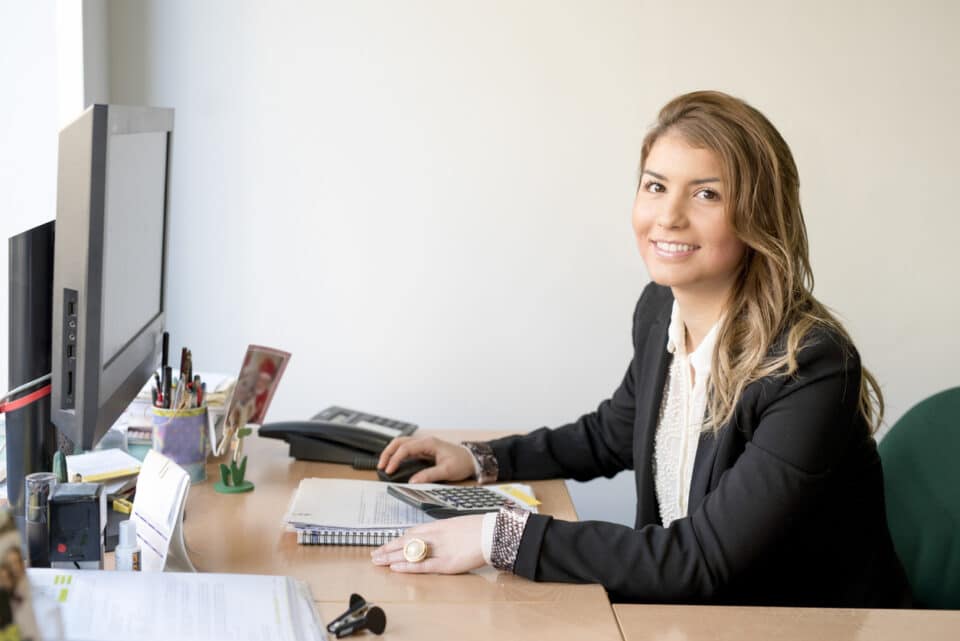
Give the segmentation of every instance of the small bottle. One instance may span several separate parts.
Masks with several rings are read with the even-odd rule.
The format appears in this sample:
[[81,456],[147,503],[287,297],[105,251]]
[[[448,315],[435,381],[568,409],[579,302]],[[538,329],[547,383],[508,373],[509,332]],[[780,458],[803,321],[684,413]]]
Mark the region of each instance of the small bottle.
[[119,543],[115,549],[115,569],[123,571],[141,571],[141,549],[137,542],[135,522],[129,519],[119,523]]

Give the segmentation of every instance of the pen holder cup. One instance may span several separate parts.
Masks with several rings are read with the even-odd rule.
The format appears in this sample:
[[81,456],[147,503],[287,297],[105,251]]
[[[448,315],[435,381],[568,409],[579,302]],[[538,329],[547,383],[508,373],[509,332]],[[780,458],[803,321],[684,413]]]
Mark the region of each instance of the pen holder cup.
[[206,460],[209,446],[208,439],[207,406],[195,408],[176,410],[151,407],[153,426],[153,448],[185,469],[194,483],[206,480]]

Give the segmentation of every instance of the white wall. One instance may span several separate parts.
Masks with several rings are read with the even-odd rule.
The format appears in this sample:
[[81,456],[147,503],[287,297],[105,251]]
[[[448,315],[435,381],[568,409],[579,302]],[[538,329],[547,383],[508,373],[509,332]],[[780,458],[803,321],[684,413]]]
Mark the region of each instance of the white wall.
[[82,22],[73,24],[72,33],[78,33],[82,38],[83,46],[79,61],[82,65],[84,72],[81,76],[83,80],[83,108],[95,103],[106,103],[110,102],[109,81],[109,52],[108,5],[106,0],[58,0],[61,5],[73,4],[82,6]]
[[0,293],[0,393],[8,390],[8,269],[9,265],[8,238],[55,218],[58,113],[56,27],[56,5],[46,2],[1,2],[0,7]]
[[58,130],[70,122],[90,103],[109,101],[107,57],[107,8],[105,0],[57,0],[53,2],[0,2],[0,191],[0,317],[0,393],[8,389],[8,344],[9,302],[7,290],[9,261],[8,238],[56,218],[57,156]]
[[[630,357],[630,311],[646,279],[628,224],[641,139],[661,104],[687,89],[718,88],[746,98],[778,124],[797,157],[819,296],[845,319],[865,359],[884,385],[891,421],[923,396],[957,383],[955,330],[960,310],[954,281],[960,266],[952,241],[960,235],[957,199],[960,97],[958,7],[950,2],[778,2],[446,2],[202,2],[109,2],[109,85],[112,101],[176,107],[175,157],[172,170],[169,323],[175,346],[190,344],[201,369],[236,370],[246,345],[255,341],[291,350],[294,355],[270,418],[303,417],[333,402],[417,421],[426,427],[528,428],[560,424],[590,409],[616,386]],[[572,488],[581,517],[633,521],[630,479]]]

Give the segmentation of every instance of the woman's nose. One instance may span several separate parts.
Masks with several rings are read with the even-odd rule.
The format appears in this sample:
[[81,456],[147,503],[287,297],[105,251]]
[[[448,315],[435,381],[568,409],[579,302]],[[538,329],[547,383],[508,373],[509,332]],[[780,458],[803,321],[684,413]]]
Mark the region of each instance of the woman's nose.
[[682,228],[686,224],[686,216],[681,203],[676,199],[665,199],[661,201],[661,207],[656,216],[656,226],[666,229]]

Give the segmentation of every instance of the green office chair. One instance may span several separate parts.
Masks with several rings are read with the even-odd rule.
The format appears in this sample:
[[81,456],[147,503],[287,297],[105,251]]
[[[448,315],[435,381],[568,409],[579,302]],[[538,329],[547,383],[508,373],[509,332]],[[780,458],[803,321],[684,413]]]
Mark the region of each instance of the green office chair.
[[899,419],[878,445],[883,467],[888,524],[896,550],[906,572],[916,601],[921,607],[960,609],[960,386],[938,393],[917,404]]

